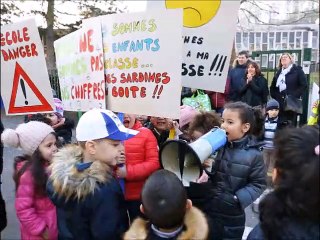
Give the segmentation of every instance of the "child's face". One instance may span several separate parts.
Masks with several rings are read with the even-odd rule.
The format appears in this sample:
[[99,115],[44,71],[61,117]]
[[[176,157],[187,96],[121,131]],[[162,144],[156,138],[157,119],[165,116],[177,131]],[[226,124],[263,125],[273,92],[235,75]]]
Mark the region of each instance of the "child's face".
[[229,109],[225,109],[223,112],[222,117],[222,121],[221,128],[225,130],[227,134],[228,142],[233,141],[241,139],[249,130],[250,128],[250,124],[248,123],[242,123],[240,116],[238,111]]
[[117,164],[117,160],[120,156],[122,151],[123,151],[123,146],[121,142],[119,141],[108,139],[102,139],[98,141],[94,141],[95,146],[95,150],[93,154],[93,158],[96,160],[103,162],[111,166],[115,166]]
[[50,119],[51,123],[51,125],[53,125],[57,124],[59,120],[58,119],[57,115],[54,113],[49,113],[45,115],[46,117]]
[[133,125],[134,126],[136,119],[135,115],[131,114],[124,114],[124,119],[123,123],[126,128],[128,128],[132,129]]
[[164,131],[169,129],[168,124],[168,119],[159,117],[151,117],[151,119],[150,120],[154,127],[159,131]]
[[57,152],[56,139],[56,138],[53,134],[49,134],[41,143],[38,148],[43,158],[49,162],[51,162],[53,158],[53,154]]
[[279,112],[279,110],[277,109],[270,109],[272,110],[268,110],[267,113],[269,117],[270,118],[274,118],[278,116]]

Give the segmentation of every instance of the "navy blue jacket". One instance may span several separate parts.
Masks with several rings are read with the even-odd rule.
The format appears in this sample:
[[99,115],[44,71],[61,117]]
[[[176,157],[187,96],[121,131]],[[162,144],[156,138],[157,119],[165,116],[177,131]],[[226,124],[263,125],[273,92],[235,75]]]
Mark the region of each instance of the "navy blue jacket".
[[68,240],[96,240],[109,239],[107,240],[121,239],[123,234],[128,228],[128,219],[124,197],[120,186],[118,182],[111,174],[110,169],[107,165],[97,161],[93,162],[90,167],[82,171],[76,170],[76,165],[82,162],[82,151],[80,147],[70,145],[60,150],[54,157],[51,167],[52,171],[47,184],[47,191],[48,195],[57,208],[59,239]]
[[246,68],[247,68],[247,64],[241,65],[237,64],[236,67],[232,68],[229,73],[230,85],[230,90],[228,98],[229,101],[239,101],[241,100],[241,96],[240,93],[241,89],[244,84],[244,80]]
[[263,143],[259,143],[248,135],[237,141],[228,142],[224,148],[219,151],[212,169],[213,176],[211,179],[213,185],[211,194],[213,197],[207,204],[205,211],[212,220],[211,230],[214,232],[212,239],[241,239],[244,230],[245,218],[244,209],[260,196],[266,187],[266,171],[261,152],[261,147]]
[[[277,237],[275,238],[278,240],[307,240],[318,239],[320,238],[319,231],[319,223],[316,223],[304,220],[292,220],[294,219],[284,221],[281,229],[279,229],[279,233]],[[262,240],[266,239],[261,228],[261,224],[258,224],[250,233],[248,236],[247,240]],[[270,231],[274,231],[271,228]]]

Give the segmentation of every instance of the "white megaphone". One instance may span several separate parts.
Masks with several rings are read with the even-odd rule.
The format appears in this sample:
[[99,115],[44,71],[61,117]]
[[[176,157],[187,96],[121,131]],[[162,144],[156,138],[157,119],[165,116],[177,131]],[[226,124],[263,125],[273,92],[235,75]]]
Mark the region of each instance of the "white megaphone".
[[226,133],[223,129],[217,128],[214,128],[194,142],[189,144],[182,140],[169,140],[163,144],[160,150],[160,159],[161,167],[174,173],[175,173],[182,182],[184,186],[189,186],[191,182],[195,182],[201,176],[203,171],[202,164],[211,155],[220,148],[224,146],[227,141],[227,137]]

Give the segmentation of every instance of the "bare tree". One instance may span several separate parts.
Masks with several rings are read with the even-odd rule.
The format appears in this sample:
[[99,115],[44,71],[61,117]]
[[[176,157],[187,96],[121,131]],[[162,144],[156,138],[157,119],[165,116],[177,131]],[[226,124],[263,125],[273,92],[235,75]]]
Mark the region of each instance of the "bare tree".
[[[48,0],[34,1],[34,4],[41,5],[43,9],[39,10],[33,9],[28,13],[19,8],[17,2],[20,3],[24,2],[23,0],[17,1],[13,1],[1,0],[1,25],[11,23],[13,14],[17,16],[27,14],[42,16],[47,25],[45,29],[46,57],[47,65],[49,71],[56,68],[53,42],[56,40],[57,34],[54,33],[58,29],[64,29],[64,35],[80,28],[83,19],[96,16],[110,14],[119,12],[123,12],[127,9],[121,0],[112,0],[104,1],[100,0],[82,1],[72,1],[75,3],[75,7],[79,9],[80,13],[73,14],[67,9],[64,11],[59,10],[58,5],[63,6],[64,3],[71,2],[64,0],[57,1],[55,0]],[[72,16],[75,20],[72,22],[63,22],[62,20],[64,16]]]
[[[287,0],[287,3],[293,2],[294,9],[286,9],[285,13],[281,12],[270,3],[273,1],[253,0],[241,0],[238,18],[238,27],[244,31],[251,31],[255,28],[261,26],[271,26],[291,25],[303,23],[314,23],[319,17],[319,0],[296,1],[292,0]],[[230,66],[236,57],[235,44],[233,44],[233,47],[230,62]],[[280,19],[276,18],[281,14],[286,14],[286,19]],[[304,3],[306,7],[305,6],[302,10],[299,6]],[[267,14],[268,18],[263,20],[262,15],[266,16]]]

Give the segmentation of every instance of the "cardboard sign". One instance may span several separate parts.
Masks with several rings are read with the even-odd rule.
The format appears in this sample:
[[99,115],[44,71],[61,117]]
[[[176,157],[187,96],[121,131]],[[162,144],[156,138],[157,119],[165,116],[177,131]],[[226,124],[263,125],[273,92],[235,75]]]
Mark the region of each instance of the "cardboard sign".
[[313,104],[319,99],[319,87],[314,81],[312,88],[312,93],[310,97],[309,105],[308,110],[308,117],[310,117]]
[[224,92],[228,69],[236,27],[236,23],[240,1],[203,0],[193,0],[189,1],[185,0],[178,1],[174,0],[160,0],[158,1],[148,1],[147,9],[166,9],[179,8],[183,9],[183,36],[182,40],[183,44],[182,83],[183,86],[220,92]]
[[100,25],[93,26],[95,25],[82,28],[55,41],[54,44],[61,92],[61,96],[64,110],[71,111],[87,111],[93,108],[98,108],[105,109],[105,90],[104,71],[103,60],[102,37]]
[[173,118],[179,118],[179,111],[181,88],[181,59],[182,44],[181,40],[182,34],[182,10],[151,11],[142,13],[121,14],[102,16],[100,18],[90,19],[84,24],[96,22],[94,25],[98,25],[100,20],[102,29],[104,56],[104,65],[108,90],[108,95],[107,108],[117,112],[164,117]]
[[20,115],[29,113],[48,112],[52,112],[54,108],[54,103],[44,55],[43,47],[40,38],[36,24],[34,19],[30,19],[25,21],[3,26],[1,28],[1,93],[7,116],[8,115]]

